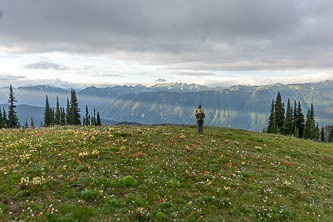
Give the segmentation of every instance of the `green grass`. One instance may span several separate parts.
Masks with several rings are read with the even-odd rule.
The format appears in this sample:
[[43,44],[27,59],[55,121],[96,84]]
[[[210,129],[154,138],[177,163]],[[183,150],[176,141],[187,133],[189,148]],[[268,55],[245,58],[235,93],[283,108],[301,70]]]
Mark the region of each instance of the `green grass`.
[[163,221],[333,221],[333,145],[275,135],[223,128],[207,127],[203,136],[197,135],[195,127],[157,126],[121,126],[117,127],[61,127],[21,130],[0,130],[0,221],[118,221]]

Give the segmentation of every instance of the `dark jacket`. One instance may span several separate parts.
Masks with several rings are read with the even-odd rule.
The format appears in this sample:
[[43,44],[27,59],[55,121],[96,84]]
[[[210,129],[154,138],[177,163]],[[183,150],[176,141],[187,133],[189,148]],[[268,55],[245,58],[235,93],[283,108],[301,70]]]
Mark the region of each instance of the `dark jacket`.
[[203,109],[199,109],[199,108],[195,110],[195,116],[198,121],[203,120],[205,118],[205,114]]

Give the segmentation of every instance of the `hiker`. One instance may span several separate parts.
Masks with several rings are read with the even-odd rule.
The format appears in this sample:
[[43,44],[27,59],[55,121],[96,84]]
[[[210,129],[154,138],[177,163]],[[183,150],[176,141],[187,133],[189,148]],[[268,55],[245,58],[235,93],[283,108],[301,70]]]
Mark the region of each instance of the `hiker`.
[[197,121],[198,133],[202,134],[203,132],[203,125],[205,116],[204,111],[201,106],[200,104],[197,109],[195,111],[195,116]]

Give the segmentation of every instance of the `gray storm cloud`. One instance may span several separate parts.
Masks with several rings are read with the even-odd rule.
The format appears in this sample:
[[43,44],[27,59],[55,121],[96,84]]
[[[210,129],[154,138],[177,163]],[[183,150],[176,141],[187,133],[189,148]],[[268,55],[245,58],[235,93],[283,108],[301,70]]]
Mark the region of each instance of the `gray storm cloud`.
[[69,70],[69,67],[60,65],[55,63],[50,62],[46,62],[40,61],[42,62],[38,62],[25,65],[24,67],[29,69],[33,69],[50,70],[57,70],[61,71],[65,70]]
[[1,74],[0,72],[0,81],[11,81],[22,80],[26,78],[23,76],[17,76],[6,74]]
[[20,48],[22,53],[28,53],[58,51],[73,53],[109,54],[122,59],[134,60],[146,64],[164,64],[169,65],[182,64],[174,67],[179,69],[193,67],[199,70],[269,70],[313,68],[332,68],[332,64],[329,59],[333,54],[333,43],[331,37],[333,33],[333,0],[319,0],[315,1],[307,0],[253,0],[249,1],[233,0],[172,0],[168,1],[156,0],[93,0],[59,0],[55,1],[35,0],[26,1],[16,0],[4,0],[0,6],[5,15],[1,17],[0,46]]
[[181,76],[195,76],[199,77],[210,76],[215,76],[215,74],[214,73],[198,72],[176,72],[173,74]]

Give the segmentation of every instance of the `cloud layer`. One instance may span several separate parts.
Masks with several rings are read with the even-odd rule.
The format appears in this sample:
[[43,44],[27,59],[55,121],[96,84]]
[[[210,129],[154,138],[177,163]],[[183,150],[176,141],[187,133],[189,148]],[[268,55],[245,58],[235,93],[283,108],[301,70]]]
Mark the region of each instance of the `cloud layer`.
[[32,69],[50,70],[59,70],[57,71],[69,70],[69,67],[60,65],[55,63],[50,62],[46,62],[40,61],[42,62],[38,62],[25,65],[25,68]]
[[313,69],[331,68],[333,64],[331,60],[333,53],[332,34],[333,36],[333,2],[329,0],[306,1],[302,0],[281,0],[277,1],[257,0],[248,1],[220,0],[172,0],[168,1],[154,0],[124,0],[120,1],[112,0],[59,0],[55,1],[33,0],[28,1],[14,0],[4,0],[0,9],[3,13],[0,22],[0,45],[7,48],[14,47],[19,51],[33,53],[39,52],[60,51],[72,53],[107,54],[111,55],[115,58],[138,61],[145,64],[172,64],[176,69],[217,70],[285,70],[306,68]]

